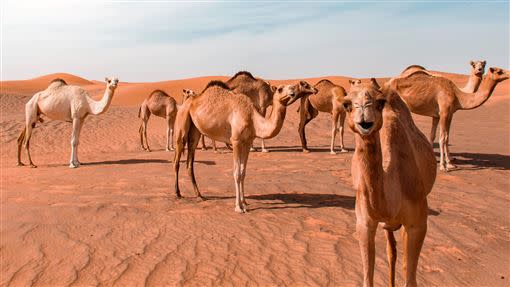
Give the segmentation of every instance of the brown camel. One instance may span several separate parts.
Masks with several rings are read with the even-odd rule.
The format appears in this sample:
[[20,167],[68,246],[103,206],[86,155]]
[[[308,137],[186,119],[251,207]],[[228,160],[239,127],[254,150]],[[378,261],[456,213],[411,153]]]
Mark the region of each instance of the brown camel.
[[440,125],[440,137],[439,141],[440,153],[440,169],[448,171],[456,166],[451,163],[448,145],[449,141],[450,127],[453,115],[458,110],[467,110],[476,108],[480,106],[488,100],[497,84],[509,78],[510,74],[509,72],[499,68],[489,68],[489,71],[483,79],[477,92],[471,93],[466,93],[461,90],[451,81],[443,77],[436,77],[422,71],[417,71],[403,78],[394,78],[386,84],[397,90],[398,94],[402,97],[413,113],[422,115],[432,117],[432,127],[429,139],[432,144],[434,142],[437,126]]
[[332,114],[331,121],[331,134],[330,153],[335,155],[334,146],[335,138],[338,131],[340,131],[340,152],[348,152],[344,147],[344,128],[345,112],[342,107],[342,101],[346,94],[345,89],[341,86],[337,85],[326,79],[321,80],[314,86],[318,91],[317,93],[305,98],[301,98],[301,104],[299,109],[300,117],[300,121],[298,131],[301,141],[303,152],[310,152],[307,146],[307,142],[305,132],[305,126],[321,112]]
[[356,229],[362,258],[364,286],[373,286],[373,280],[375,257],[375,237],[378,224],[383,222],[387,240],[387,252],[389,267],[389,286],[395,286],[396,241],[393,232],[403,226],[404,261],[403,272],[407,286],[416,286],[416,272],[421,249],[427,230],[428,209],[426,196],[431,192],[436,176],[436,159],[432,148],[425,137],[414,124],[410,111],[396,92],[389,88],[382,89],[371,83],[366,83],[352,88],[344,100],[343,106],[347,113],[348,125],[355,135],[355,150],[352,160],[351,172],[354,186],[357,190],[355,211],[356,215]]
[[[273,94],[275,89],[271,87],[269,83],[261,79],[255,78],[250,72],[244,71],[240,71],[228,80],[226,82],[227,86],[234,92],[239,94],[243,94],[249,97],[256,109],[261,115],[265,117],[267,108],[273,103]],[[269,152],[265,147],[264,139],[262,139],[261,146],[261,151],[264,152]]]
[[[466,84],[463,88],[460,88],[463,92],[470,93],[476,92],[482,80],[485,69],[486,61],[470,61],[471,70],[470,71],[470,75]],[[405,77],[417,71],[424,71],[428,73],[433,76],[440,76],[440,75],[432,73],[422,66],[418,65],[412,65],[403,70],[400,77]]]
[[[151,114],[160,117],[165,118],[167,122],[167,140],[166,149],[167,151],[174,150],[173,140],[173,128],[177,111],[177,105],[175,99],[169,96],[168,94],[161,90],[154,90],[142,103],[137,116],[142,120],[139,130],[141,145],[142,149],[150,152],[147,136],[147,124]],[[146,148],[144,145],[144,140],[145,138]]]
[[[184,103],[185,102],[187,98],[191,97],[196,96],[196,94],[193,90],[189,89],[183,89],[183,94],[182,103]],[[205,136],[202,134],[201,134],[199,142],[203,143],[202,144],[202,150],[205,151],[207,150],[207,147],[205,143]],[[216,143],[215,140],[212,140],[213,151],[216,153],[217,151]]]
[[246,173],[246,166],[250,149],[255,138],[271,138],[277,135],[282,128],[287,106],[302,97],[313,93],[317,91],[304,81],[291,85],[279,86],[273,97],[273,109],[269,120],[259,114],[255,106],[246,95],[239,94],[232,92],[226,84],[220,81],[211,81],[200,95],[187,99],[178,112],[175,127],[175,136],[176,148],[174,161],[175,183],[175,192],[177,197],[181,197],[178,182],[178,178],[180,158],[185,145],[188,145],[187,168],[197,197],[202,198],[197,186],[193,170],[194,160],[194,155],[201,133],[215,140],[231,144],[233,149],[234,167],[234,177],[236,192],[235,212],[241,213],[246,212],[246,203],[244,199],[244,180]]

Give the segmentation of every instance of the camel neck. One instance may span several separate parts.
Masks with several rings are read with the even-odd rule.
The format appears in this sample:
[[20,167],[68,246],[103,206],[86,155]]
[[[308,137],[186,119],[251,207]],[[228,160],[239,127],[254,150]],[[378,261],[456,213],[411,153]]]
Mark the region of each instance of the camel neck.
[[267,119],[254,110],[253,113],[255,131],[258,138],[266,139],[271,138],[277,135],[280,131],[283,125],[284,120],[286,115],[286,107],[278,101],[273,101],[273,106],[271,114],[269,119]]
[[462,92],[457,96],[460,105],[460,109],[467,110],[476,108],[480,106],[486,102],[492,94],[493,91],[497,83],[492,79],[488,75],[482,81],[477,92],[473,93],[468,93]]
[[103,96],[101,100],[97,101],[91,100],[90,103],[91,114],[98,115],[103,113],[107,111],[111,103],[113,97],[114,91],[108,88],[106,88]]
[[369,212],[373,218],[383,218],[387,217],[388,213],[384,191],[384,173],[382,165],[382,153],[380,141],[379,132],[378,132],[370,136],[363,138],[358,134],[355,135],[356,145],[355,154],[358,160],[359,176],[360,176],[358,186],[358,196],[357,200],[365,201]]
[[466,84],[461,90],[464,92],[468,93],[472,93],[476,92],[479,87],[482,80],[482,77],[480,77],[474,74],[471,74]]

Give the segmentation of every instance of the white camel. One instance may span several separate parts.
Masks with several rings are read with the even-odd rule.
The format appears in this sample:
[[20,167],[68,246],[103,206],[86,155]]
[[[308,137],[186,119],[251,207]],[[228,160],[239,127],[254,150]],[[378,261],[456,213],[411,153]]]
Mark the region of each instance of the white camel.
[[63,79],[56,79],[52,81],[46,90],[37,93],[30,99],[25,108],[26,118],[26,124],[18,139],[18,166],[24,165],[21,161],[21,147],[24,143],[30,166],[34,168],[37,166],[32,162],[30,154],[29,147],[32,131],[35,126],[37,121],[44,122],[39,116],[44,115],[51,119],[72,122],[73,126],[71,141],[72,150],[69,168],[75,168],[79,166],[77,151],[79,140],[80,131],[85,120],[88,115],[98,115],[107,111],[111,103],[116,88],[118,84],[118,78],[105,78],[106,84],[106,88],[102,99],[98,101],[93,100],[89,95],[87,91],[80,87],[73,85],[68,85]]

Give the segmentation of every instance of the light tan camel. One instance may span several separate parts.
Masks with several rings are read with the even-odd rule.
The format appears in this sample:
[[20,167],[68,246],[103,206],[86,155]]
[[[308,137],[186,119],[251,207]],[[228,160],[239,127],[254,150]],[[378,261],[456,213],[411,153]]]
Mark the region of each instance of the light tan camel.
[[432,144],[434,141],[438,123],[440,128],[440,137],[439,141],[440,153],[440,169],[447,171],[457,166],[451,163],[448,142],[449,144],[450,127],[453,115],[458,110],[467,110],[476,108],[480,106],[488,100],[497,84],[509,78],[510,74],[509,72],[499,68],[490,68],[483,79],[477,92],[473,93],[466,93],[462,91],[451,81],[443,77],[436,77],[422,71],[418,71],[404,78],[394,78],[386,84],[396,90],[406,103],[412,112],[421,115],[432,117],[432,127],[429,139]]
[[268,120],[259,114],[256,108],[246,95],[233,93],[225,83],[218,81],[212,81],[206,87],[202,93],[185,101],[178,112],[175,127],[175,134],[176,148],[174,161],[175,183],[175,192],[177,197],[181,197],[178,182],[180,157],[186,144],[188,145],[187,168],[197,197],[202,198],[197,186],[193,170],[195,150],[201,133],[215,140],[231,144],[233,149],[234,169],[234,177],[236,192],[235,212],[246,213],[246,203],[244,199],[244,180],[246,173],[246,166],[250,149],[255,138],[271,138],[277,135],[282,128],[287,106],[302,97],[313,93],[317,91],[304,81],[291,85],[280,86],[275,93],[273,99],[273,110]]
[[[193,90],[189,89],[183,89],[183,95],[182,102],[183,104],[185,100],[190,97],[196,96],[196,94]],[[207,150],[207,147],[205,143],[205,136],[202,134],[201,134],[199,142],[203,143],[202,144],[202,150],[205,151]],[[217,148],[215,140],[212,140],[213,151],[216,153],[217,152]]]
[[321,112],[332,114],[331,121],[331,133],[330,154],[336,154],[334,148],[335,138],[338,131],[340,132],[340,152],[348,152],[344,147],[344,130],[345,112],[342,107],[343,98],[345,97],[346,93],[345,89],[341,86],[337,85],[326,79],[323,79],[313,86],[319,91],[317,93],[305,98],[301,98],[301,104],[299,109],[300,117],[300,122],[298,128],[298,132],[300,136],[303,152],[310,152],[307,146],[307,142],[305,132],[305,126]]
[[46,90],[36,93],[25,106],[26,118],[26,124],[18,139],[18,150],[17,154],[18,160],[18,166],[24,165],[21,160],[21,149],[24,143],[29,163],[31,167],[36,167],[32,161],[29,149],[31,135],[37,121],[42,121],[41,115],[44,115],[51,119],[72,122],[73,126],[71,141],[72,152],[69,167],[74,168],[79,167],[77,152],[79,141],[80,132],[87,115],[98,115],[107,111],[111,103],[116,88],[118,84],[118,78],[105,78],[106,83],[106,87],[102,100],[96,101],[89,97],[88,92],[79,86],[69,85],[62,79],[56,79],[51,82]]
[[372,83],[365,83],[351,89],[345,98],[343,105],[347,113],[348,125],[355,135],[355,151],[353,156],[351,169],[354,188],[357,189],[355,212],[356,216],[356,229],[362,258],[364,287],[373,286],[373,280],[375,257],[375,237],[378,224],[383,222],[387,240],[387,251],[389,267],[389,286],[395,286],[396,241],[393,232],[404,226],[403,234],[404,254],[403,274],[405,278],[406,286],[416,286],[416,272],[421,249],[427,230],[428,209],[426,196],[431,192],[436,176],[436,159],[432,148],[425,137],[414,124],[410,111],[400,97],[392,89],[381,89]]
[[[241,94],[248,96],[254,105],[256,109],[261,115],[265,117],[267,109],[273,102],[274,87],[272,88],[270,84],[264,80],[255,78],[250,72],[244,71],[240,71],[228,80],[226,82],[227,86],[236,93]],[[261,144],[261,152],[268,152],[267,148],[266,150],[264,139],[262,139]]]
[[[170,97],[168,94],[161,90],[154,90],[142,103],[137,115],[142,121],[139,130],[141,146],[143,150],[151,151],[148,143],[147,134],[147,124],[151,114],[160,117],[165,118],[167,123],[167,138],[166,151],[174,150],[173,139],[173,128],[177,111],[177,104],[174,98]],[[144,145],[144,138],[145,140],[146,148]]]
[[[476,92],[482,80],[485,69],[486,61],[470,61],[471,70],[470,71],[470,75],[466,84],[463,88],[460,88],[463,92],[470,93]],[[403,70],[400,77],[406,77],[417,71],[424,71],[433,76],[441,76],[441,75],[433,73],[428,70],[422,66],[418,65],[412,65]]]

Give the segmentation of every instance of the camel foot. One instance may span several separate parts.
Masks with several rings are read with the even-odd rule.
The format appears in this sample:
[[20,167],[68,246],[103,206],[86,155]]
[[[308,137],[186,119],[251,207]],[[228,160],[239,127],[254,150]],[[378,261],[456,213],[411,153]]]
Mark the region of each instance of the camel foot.
[[446,167],[448,170],[452,169],[456,169],[457,167],[457,166],[451,163],[447,163]]
[[251,147],[250,150],[250,152],[255,152],[258,150],[254,147]]
[[306,148],[303,148],[302,152],[303,150],[303,153],[310,153],[310,150]]
[[207,147],[204,147],[200,150],[204,151],[207,151]]
[[70,163],[69,168],[75,168],[79,167],[79,163]]
[[220,152],[216,149],[214,149],[213,152],[217,154],[218,153]]
[[201,202],[206,201],[206,198],[201,195],[200,195],[196,197],[196,201]]
[[332,155],[336,155],[337,153],[336,152],[332,150],[333,151],[330,151],[331,156]]
[[17,166],[25,166],[25,164],[21,162],[19,162],[18,161]]
[[37,168],[37,166],[35,164],[31,163],[30,162],[30,167],[33,168]]
[[177,195],[175,195],[177,199],[182,199],[182,197],[179,191],[178,193],[175,194]]
[[269,150],[264,148],[264,149],[261,150],[261,152],[265,153],[269,153]]
[[168,152],[176,150],[173,148],[166,148],[167,153]]
[[245,213],[247,212],[246,208],[242,207],[244,208],[242,208],[238,206],[235,207],[235,212],[238,213],[243,214],[241,213]]
[[242,204],[245,206],[249,205],[245,199],[244,201],[243,199]]
[[340,153],[348,153],[349,151],[343,148],[340,150]]

